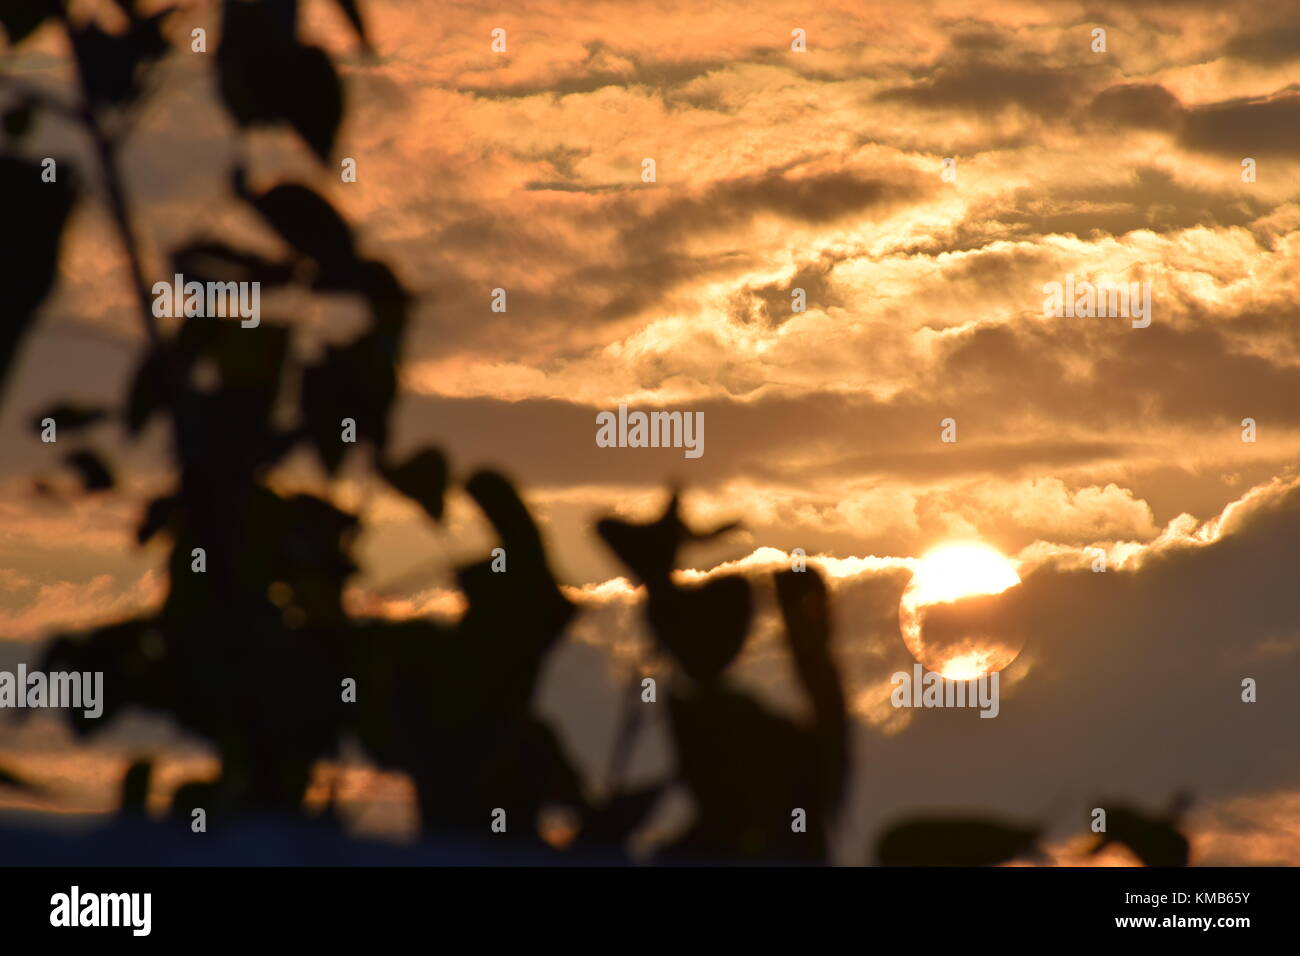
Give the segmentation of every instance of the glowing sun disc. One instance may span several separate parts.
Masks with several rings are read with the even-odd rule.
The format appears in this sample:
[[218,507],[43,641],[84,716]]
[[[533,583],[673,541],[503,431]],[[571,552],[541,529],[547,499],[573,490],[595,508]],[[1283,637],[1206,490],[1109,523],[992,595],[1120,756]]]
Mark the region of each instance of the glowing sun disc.
[[950,679],[969,680],[990,672],[1004,669],[1020,653],[1020,645],[989,634],[972,634],[958,644],[941,647],[928,646],[924,634],[926,611],[932,606],[975,596],[1000,594],[1021,583],[1015,565],[993,547],[977,542],[957,542],[943,545],[929,552],[920,559],[900,602],[900,629],[908,649],[923,666]]

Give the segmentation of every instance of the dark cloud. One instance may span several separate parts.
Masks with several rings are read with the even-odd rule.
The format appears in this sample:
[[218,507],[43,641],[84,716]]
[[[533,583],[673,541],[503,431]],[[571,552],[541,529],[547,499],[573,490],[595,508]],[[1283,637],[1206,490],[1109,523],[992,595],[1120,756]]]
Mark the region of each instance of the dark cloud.
[[[673,89],[716,70],[734,67],[737,61],[747,57],[668,61],[653,61],[634,52],[616,50],[603,43],[587,43],[587,57],[558,76],[551,76],[539,81],[506,85],[476,84],[461,85],[459,89],[483,99],[514,99],[538,95],[561,96],[592,93],[607,87],[646,87],[662,93]],[[630,65],[625,69],[612,69],[606,65],[611,57]]]
[[806,309],[823,309],[844,305],[843,301],[836,292],[831,276],[836,260],[830,256],[824,256],[818,261],[803,265],[787,281],[740,289],[733,295],[731,316],[737,321],[744,323],[759,321],[770,328],[779,326],[796,314],[792,311],[794,289],[803,290]]
[[[1300,368],[1233,349],[1205,315],[1203,326],[1172,328],[1162,318],[1170,308],[1158,289],[1153,296],[1155,319],[1148,329],[1133,329],[1125,319],[1070,319],[1018,326],[982,325],[954,336],[928,380],[918,381],[888,402],[830,392],[799,395],[761,393],[744,403],[718,398],[670,406],[705,412],[705,455],[686,461],[680,449],[602,449],[594,444],[596,408],[571,402],[407,397],[401,415],[412,435],[438,425],[429,436],[448,443],[461,461],[508,464],[527,484],[655,486],[676,478],[707,488],[741,476],[793,487],[838,476],[928,482],[946,477],[993,475],[1009,480],[1103,461],[1140,460],[1153,453],[1143,445],[1160,425],[1237,438],[1242,417],[1252,417],[1275,435],[1290,422],[1300,395]],[[1082,378],[1070,374],[1066,359],[1085,355],[1106,373]],[[958,422],[958,443],[940,444],[941,421],[949,416]],[[1040,304],[1039,288],[1030,286],[1025,295]]]
[[1177,129],[1182,121],[1184,109],[1180,100],[1164,87],[1158,84],[1123,84],[1105,89],[1096,96],[1087,109],[1092,119],[1123,126],[1169,130]]
[[1291,159],[1300,151],[1300,91],[1290,89],[1268,97],[1232,100],[1195,108],[1188,112],[1182,138],[1183,144],[1191,149],[1232,157],[1278,156]]
[[760,214],[771,214],[800,224],[823,225],[913,202],[932,192],[935,186],[912,173],[899,170],[889,176],[867,175],[850,170],[791,175],[785,169],[718,183],[701,193],[672,199],[627,232],[628,238],[646,236],[647,230],[653,241],[736,228]]
[[1300,16],[1292,15],[1289,21],[1270,25],[1266,28],[1238,33],[1223,48],[1224,54],[1235,59],[1267,66],[1276,66],[1300,58]]
[[1023,190],[1015,192],[1009,209],[995,209],[990,214],[1001,221],[1027,226],[1035,236],[1054,233],[1084,236],[1121,236],[1136,229],[1169,232],[1197,227],[1245,226],[1266,213],[1271,206],[1263,199],[1227,190],[1213,191],[1179,183],[1171,171],[1150,166],[1140,166],[1133,170],[1130,182],[1119,185],[1101,185],[1061,190],[1035,209],[1031,192]]
[[1087,110],[1090,119],[1120,127],[1147,128],[1169,131],[1186,149],[1222,156],[1235,157],[1277,156],[1293,157],[1300,148],[1300,90],[1293,86],[1268,96],[1247,97],[1188,107],[1162,86],[1153,84],[1129,84],[1106,89],[1093,99]]
[[[669,171],[660,170],[661,184],[624,188],[595,204],[568,211],[569,228],[559,235],[548,224],[532,224],[506,208],[468,209],[458,217],[453,206],[442,209],[432,235],[421,236],[419,243],[425,271],[436,275],[437,308],[427,313],[434,326],[417,331],[417,350],[452,341],[500,342],[501,331],[509,326],[512,335],[543,336],[570,328],[575,321],[605,322],[628,318],[667,301],[675,290],[693,280],[734,274],[755,264],[754,256],[742,247],[709,252],[687,249],[694,240],[737,234],[762,217],[773,217],[804,226],[822,226],[859,218],[882,219],[935,190],[934,183],[906,169],[875,172],[775,170],[758,175],[724,180],[698,190],[675,188]],[[544,284],[513,285],[506,279],[518,262],[543,261],[561,274]],[[494,261],[508,263],[499,279],[482,279],[464,273],[463,250],[477,250]],[[509,312],[492,314],[488,307],[492,287],[508,287]],[[603,237],[599,247],[564,250],[563,244],[588,235]]]
[[941,66],[928,78],[912,86],[891,88],[877,95],[878,100],[897,102],[929,109],[966,110],[999,110],[1016,107],[1044,117],[1059,117],[1073,107],[1085,91],[1078,69],[973,62]]

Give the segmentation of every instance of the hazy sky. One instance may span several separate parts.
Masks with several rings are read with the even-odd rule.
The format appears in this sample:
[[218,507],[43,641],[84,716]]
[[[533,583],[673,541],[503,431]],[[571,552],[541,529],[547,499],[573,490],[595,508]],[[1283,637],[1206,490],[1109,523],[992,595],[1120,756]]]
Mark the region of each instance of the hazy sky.
[[[287,133],[257,133],[241,145],[214,94],[210,55],[177,52],[125,158],[155,279],[167,278],[164,251],[200,233],[274,252],[277,239],[225,200],[227,169],[242,153],[259,183],[298,178],[326,193],[356,226],[364,251],[387,260],[419,295],[396,419],[399,445],[440,444],[459,473],[490,463],[516,476],[544,524],[557,569],[589,608],[556,663],[544,700],[584,759],[605,753],[616,711],[611,681],[634,656],[637,599],[590,529],[603,512],[650,515],[676,480],[696,521],[742,518],[745,531],[688,558],[701,572],[732,560],[760,575],[796,547],[825,557],[837,600],[838,647],[851,678],[860,766],[844,843],[861,848],[883,822],[916,805],[977,807],[1049,823],[1060,840],[1082,831],[1097,797],[1113,795],[1158,808],[1181,786],[1195,793],[1198,861],[1300,863],[1300,555],[1300,295],[1300,6],[1239,2],[1044,3],[522,2],[486,12],[478,4],[375,0],[365,4],[376,57],[362,58],[333,3],[305,2],[302,32],[338,58],[349,105],[336,153],[357,160],[357,182],[344,184]],[[60,285],[18,361],[0,415],[0,667],[34,653],[40,635],[145,608],[163,592],[163,549],[130,544],[141,504],[164,486],[159,432],[127,455],[110,427],[97,436],[122,467],[126,492],[58,504],[34,499],[30,478],[56,472],[57,456],[29,432],[31,414],[60,398],[119,399],[141,342],[121,259],[101,212],[83,204],[64,249]],[[891,709],[887,676],[912,661],[897,631],[897,605],[914,557],[956,538],[984,540],[1020,561],[1023,584],[998,612],[1027,648],[1006,674],[1000,718]],[[457,500],[444,532],[360,473],[347,472],[332,492],[368,519],[356,606],[396,614],[455,611],[448,569],[490,543],[471,508]],[[705,413],[705,452],[596,447],[596,413],[621,405]],[[1077,280],[1150,283],[1151,325],[1139,329],[1123,317],[1044,317],[1044,284]],[[351,335],[357,317],[346,303],[264,296],[263,310],[311,328],[318,344]],[[764,616],[744,672],[781,700],[785,664]],[[36,83],[66,82],[67,62],[52,31],[12,61]],[[10,748],[100,781],[109,771],[62,762],[68,744],[38,723]],[[205,25],[216,44],[216,4],[195,3],[168,21],[175,38]],[[84,145],[56,123],[43,125],[31,149],[84,156]],[[324,480],[304,458],[280,480],[320,488]],[[1239,702],[1241,678],[1259,680],[1259,703]],[[1089,571],[1094,548],[1108,552],[1109,573]],[[494,288],[507,290],[507,312],[490,311]],[[507,52],[490,50],[495,27],[506,29]],[[948,417],[958,441],[940,441]]]

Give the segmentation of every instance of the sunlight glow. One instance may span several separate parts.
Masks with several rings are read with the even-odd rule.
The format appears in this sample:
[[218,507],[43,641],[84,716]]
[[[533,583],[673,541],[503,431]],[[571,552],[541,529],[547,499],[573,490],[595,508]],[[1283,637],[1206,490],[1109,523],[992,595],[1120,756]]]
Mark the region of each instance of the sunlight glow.
[[927,607],[972,596],[1000,594],[1021,583],[1015,565],[994,548],[979,542],[955,542],[940,546],[924,555],[916,564],[911,581],[903,593],[900,604],[900,628],[905,643],[915,658],[928,668],[949,679],[972,680],[992,671],[1004,669],[1019,654],[1019,647],[1010,646],[989,635],[973,635],[960,646],[943,651],[928,646],[923,635]]
[[998,594],[1019,583],[1020,579],[1011,561],[990,546],[977,543],[955,543],[941,546],[927,553],[918,564],[909,588],[912,606],[932,604],[975,595]]

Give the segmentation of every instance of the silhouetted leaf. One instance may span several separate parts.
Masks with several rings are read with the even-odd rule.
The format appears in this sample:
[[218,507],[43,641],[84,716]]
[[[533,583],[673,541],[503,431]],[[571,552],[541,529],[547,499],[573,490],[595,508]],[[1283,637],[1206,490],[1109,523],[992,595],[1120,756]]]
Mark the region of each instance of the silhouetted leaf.
[[10,44],[16,45],[32,33],[49,17],[55,13],[56,5],[53,0],[0,0],[0,21],[8,36]]
[[284,112],[288,121],[323,161],[328,161],[343,112],[343,90],[332,63],[327,54],[318,47],[300,45],[295,47],[291,58],[293,63],[292,83],[284,90],[285,101]]
[[649,592],[648,616],[656,637],[674,656],[688,675],[698,681],[714,681],[735,658],[746,640],[752,616],[752,598],[749,582],[740,576],[728,575],[710,579],[700,586],[680,587],[672,584],[652,587]]
[[355,421],[357,442],[371,442],[382,455],[387,441],[389,410],[397,392],[398,337],[384,329],[375,329],[345,346],[329,346],[320,362],[303,370],[300,407],[304,428],[325,469],[332,474],[340,465],[347,452],[355,445],[341,441],[342,420],[349,417]]
[[150,618],[136,618],[86,632],[56,636],[47,646],[38,666],[44,672],[102,672],[104,676],[101,699],[103,713],[96,717],[88,717],[78,708],[63,709],[60,713],[78,735],[88,735],[108,727],[116,714],[129,705],[137,705],[159,711],[174,713],[181,691],[171,670],[158,622]]
[[59,431],[75,431],[106,418],[107,413],[102,407],[81,405],[70,403],[62,403],[37,414],[32,421],[32,428],[38,434],[43,430],[42,421],[46,418],[53,418]]
[[465,484],[465,489],[488,518],[505,545],[514,568],[527,563],[529,568],[544,568],[545,555],[537,527],[517,491],[508,479],[496,472],[486,470],[475,473]]
[[677,551],[686,537],[686,530],[678,515],[678,498],[674,494],[660,519],[653,522],[641,524],[610,518],[599,520],[596,531],[616,555],[644,582],[666,581],[674,568]]
[[382,466],[382,474],[396,489],[419,503],[435,522],[441,520],[444,508],[444,498],[448,475],[446,462],[442,454],[435,449],[428,448],[420,451],[398,466]]
[[647,583],[666,580],[674,568],[678,549],[687,542],[706,542],[739,527],[738,522],[728,522],[708,532],[697,532],[687,527],[680,517],[680,498],[675,492],[671,497],[662,516],[653,522],[635,523],[607,517],[598,522],[597,531],[606,543],[635,574]]
[[137,529],[137,542],[144,545],[165,526],[170,518],[177,503],[176,496],[161,496],[150,501],[140,524]]
[[[381,327],[393,329],[399,334],[404,327],[408,308],[413,298],[393,273],[384,263],[373,260],[363,260],[359,263],[356,285],[370,305],[377,324]],[[323,290],[335,287],[335,278],[322,274],[313,287]]]
[[8,223],[22,223],[21,228],[0,229],[0,259],[6,266],[4,320],[0,322],[0,384],[2,388],[11,361],[36,308],[50,290],[57,272],[59,245],[65,223],[73,205],[73,191],[69,183],[69,168],[60,163],[55,183],[42,182],[42,165],[7,156],[0,156],[0,206]]
[[28,780],[16,772],[0,767],[0,786],[5,786],[22,791],[35,794],[44,792],[44,788]]
[[[682,779],[690,789],[698,810],[692,827],[664,854],[668,861],[695,855],[717,860],[728,856],[773,858],[817,862],[825,860],[828,813],[820,807],[816,760],[809,735],[791,720],[766,709],[748,695],[728,689],[722,682],[674,689],[669,699],[670,725]],[[794,806],[807,809],[807,833],[793,833],[789,824]]]
[[138,434],[152,415],[162,407],[166,396],[166,370],[167,354],[164,346],[154,346],[145,353],[132,378],[126,404],[125,421],[128,432],[132,435]]
[[91,103],[120,104],[133,98],[138,92],[139,70],[166,53],[167,45],[161,31],[162,20],[170,13],[169,9],[147,18],[133,18],[125,31],[119,34],[107,33],[93,22],[71,30],[71,41],[83,82],[83,91]]
[[248,197],[252,205],[283,238],[300,253],[314,260],[325,273],[340,271],[351,272],[356,268],[354,243],[350,227],[329,202],[307,187],[297,184],[279,184],[261,195]]
[[839,806],[849,768],[848,741],[848,718],[841,674],[830,652],[830,620],[828,590],[821,573],[813,566],[802,571],[784,570],[775,575],[776,592],[785,627],[786,640],[798,675],[812,703],[815,737],[821,780],[823,806]]
[[774,576],[779,606],[785,626],[787,640],[800,678],[813,701],[815,711],[829,716],[843,713],[844,704],[838,670],[830,655],[830,623],[828,591],[824,580],[817,568],[809,567],[803,571],[783,570]]
[[645,823],[666,789],[666,784],[656,783],[639,788],[616,794],[597,807],[590,809],[584,816],[579,838],[583,844],[622,844],[639,827]]
[[119,808],[119,813],[142,816],[146,816],[148,809],[147,802],[153,766],[152,761],[146,758],[134,761],[127,770],[123,778]]
[[[195,316],[185,320],[174,339],[159,352],[156,363],[147,363],[139,372],[130,407],[134,416],[137,409],[148,410],[150,399],[162,399],[168,372],[182,380],[169,408],[176,419],[176,447],[186,468],[199,467],[228,484],[240,482],[262,466],[275,462],[291,447],[293,441],[279,432],[270,414],[277,397],[288,350],[288,331],[285,325],[264,318],[255,333],[236,323]],[[192,371],[202,359],[208,371],[215,371],[215,381],[192,383]]]
[[284,28],[285,4],[226,3],[222,39],[217,55],[221,94],[239,124],[243,127],[285,120],[295,129],[322,160],[328,159],[343,111],[342,88],[332,63],[322,49],[298,43]]
[[1106,829],[1090,852],[1095,855],[1112,843],[1118,843],[1128,848],[1147,867],[1183,867],[1189,864],[1189,841],[1176,827],[1177,814],[1187,799],[1179,796],[1174,802],[1174,808],[1166,815],[1150,814],[1130,806],[1110,801],[1098,801],[1092,805],[1106,808]]
[[271,19],[277,30],[278,35],[287,41],[291,41],[296,37],[298,20],[298,0],[258,0],[267,7],[271,15]]
[[671,652],[688,675],[699,681],[714,681],[739,652],[747,635],[752,613],[752,600],[748,581],[736,575],[721,576],[694,587],[681,587],[671,580],[679,547],[688,541],[706,541],[736,527],[733,522],[706,533],[692,532],[679,517],[679,495],[673,494],[659,520],[640,524],[607,517],[596,524],[598,533],[618,556],[646,585],[648,594],[648,617],[659,643]]
[[26,135],[31,129],[34,124],[35,116],[35,111],[29,104],[23,103],[6,111],[3,118],[3,127],[6,135],[14,139],[18,139]]
[[363,417],[358,418],[357,403],[348,401],[346,389],[352,379],[348,369],[348,363],[337,354],[328,352],[323,362],[305,369],[303,373],[300,405],[306,433],[324,469],[331,475],[338,470],[347,454],[354,446],[342,440],[343,420],[350,418],[355,422],[358,440],[363,438],[367,420]]
[[1039,854],[1035,844],[1041,832],[1038,828],[1013,826],[994,820],[966,818],[916,818],[901,822],[889,828],[879,839],[877,845],[877,863],[886,866],[991,866],[1020,857]]
[[237,390],[255,397],[261,411],[267,414],[279,388],[280,377],[289,347],[288,328],[284,325],[263,319],[255,337],[234,323],[212,323],[214,331],[198,354],[214,360],[218,371],[221,389]]
[[70,453],[65,459],[68,465],[78,472],[82,480],[84,489],[88,492],[104,491],[112,488],[114,483],[111,473],[98,455],[93,452],[84,449]]
[[364,46],[368,47],[368,38],[357,0],[337,0],[338,4],[352,25],[358,37]]

